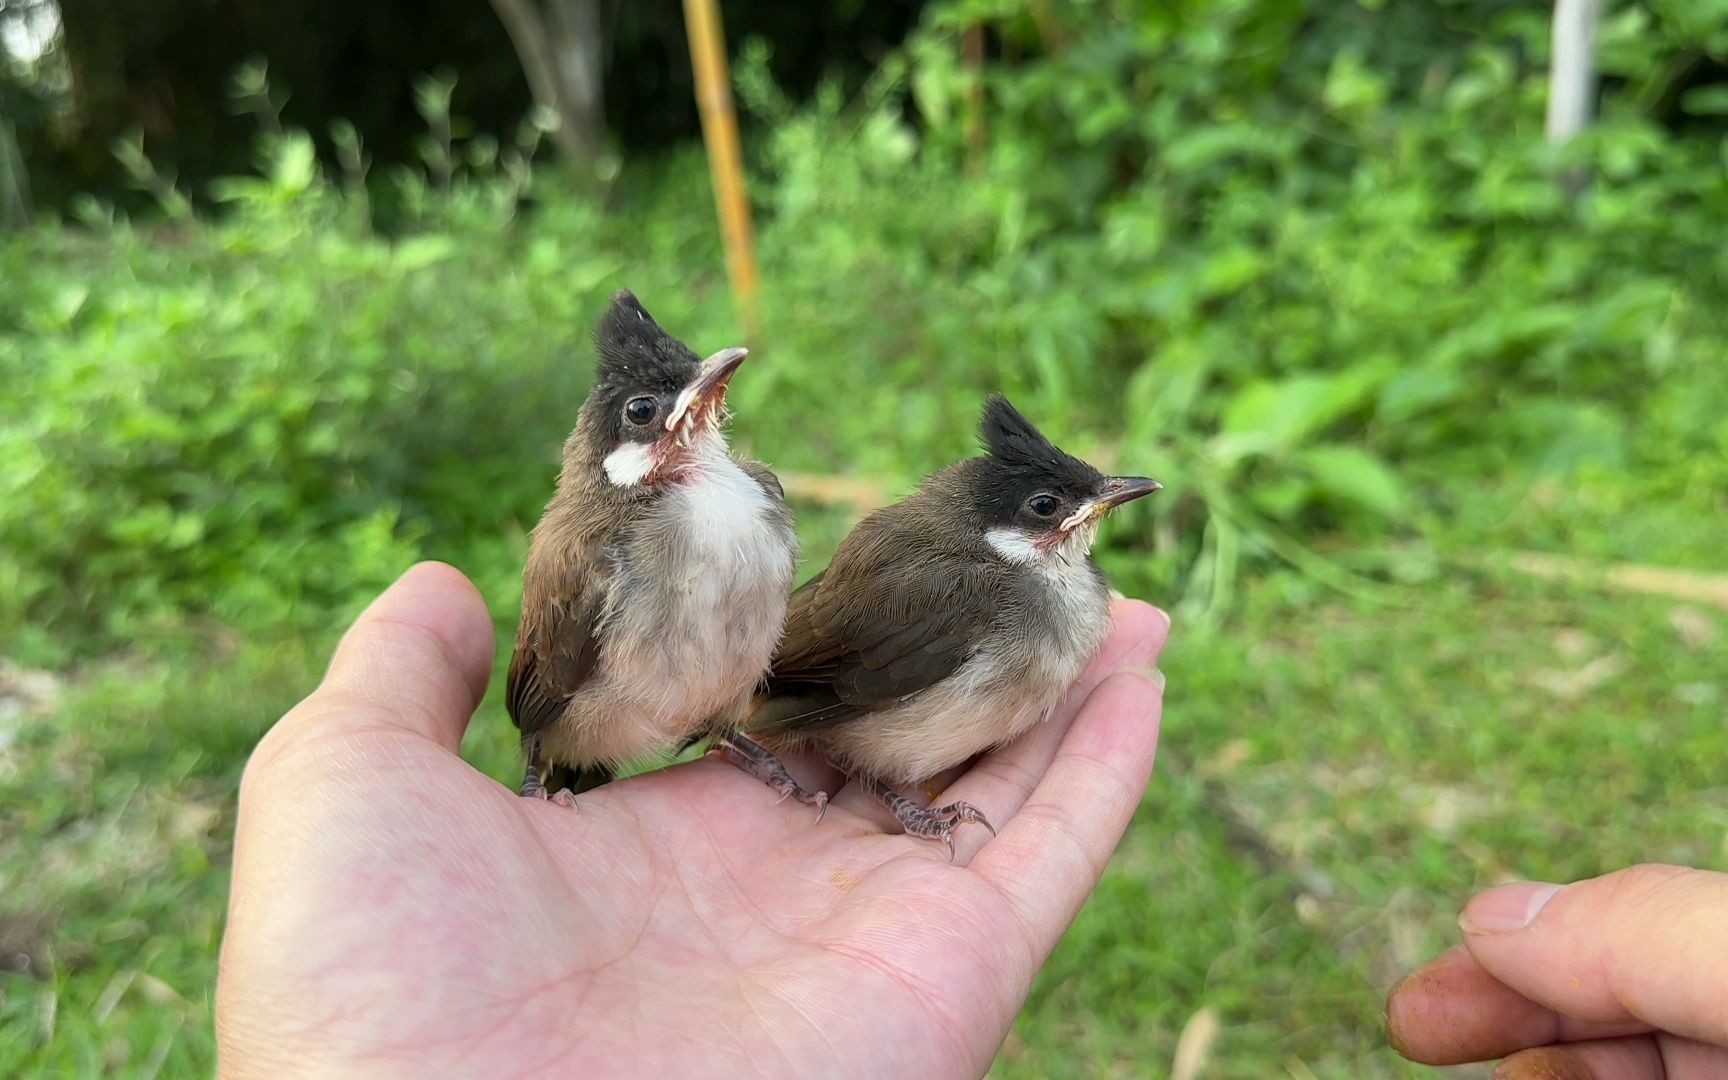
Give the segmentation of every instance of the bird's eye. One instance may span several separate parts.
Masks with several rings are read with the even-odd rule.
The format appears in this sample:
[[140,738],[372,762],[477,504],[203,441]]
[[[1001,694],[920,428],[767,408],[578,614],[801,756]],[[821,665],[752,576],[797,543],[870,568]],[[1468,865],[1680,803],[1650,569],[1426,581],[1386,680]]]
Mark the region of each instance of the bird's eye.
[[1028,501],[1027,506],[1034,515],[1042,518],[1054,515],[1058,508],[1058,499],[1048,494],[1039,494],[1034,496]]
[[639,426],[648,424],[655,416],[657,409],[656,400],[650,396],[640,396],[632,399],[625,405],[625,416],[633,424]]

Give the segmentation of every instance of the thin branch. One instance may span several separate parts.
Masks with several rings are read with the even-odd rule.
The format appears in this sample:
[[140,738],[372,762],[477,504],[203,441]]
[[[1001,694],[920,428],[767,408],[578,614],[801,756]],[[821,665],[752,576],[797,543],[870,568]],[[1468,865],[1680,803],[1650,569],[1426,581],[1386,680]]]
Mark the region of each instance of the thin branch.
[[[1629,563],[1600,563],[1569,557],[1531,552],[1515,552],[1507,556],[1507,565],[1521,573],[1544,580],[1568,582],[1646,595],[1653,595],[1728,608],[1728,574],[1715,574]],[[1479,562],[1489,563],[1492,558],[1484,556]]]
[[559,124],[552,134],[562,153],[572,160],[579,160],[583,154],[579,134],[572,131],[554,60],[550,50],[545,22],[530,0],[490,0],[511,39],[536,103],[551,112]]

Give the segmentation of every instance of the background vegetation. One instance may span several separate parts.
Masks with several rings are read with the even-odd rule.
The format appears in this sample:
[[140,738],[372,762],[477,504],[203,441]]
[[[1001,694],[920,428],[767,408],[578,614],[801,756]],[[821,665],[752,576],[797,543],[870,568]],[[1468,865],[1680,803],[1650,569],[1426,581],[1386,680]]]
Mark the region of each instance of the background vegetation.
[[[1003,1076],[1162,1075],[1184,1050],[1211,1077],[1404,1075],[1379,1033],[1379,1001],[1394,976],[1448,943],[1461,897],[1506,876],[1574,878],[1642,859],[1728,864],[1728,759],[1723,526],[1728,506],[1728,250],[1718,241],[1728,208],[1728,4],[1655,0],[1609,5],[1600,122],[1559,151],[1543,142],[1548,9],[1496,0],[952,2],[927,4],[904,42],[826,82],[787,80],[764,40],[735,35],[763,280],[763,332],[734,395],[736,440],[789,475],[813,573],[858,511],[968,450],[977,405],[999,387],[1076,453],[1162,478],[1169,490],[1113,519],[1099,556],[1120,587],[1176,610],[1164,756],[1143,812],[1098,896],[1048,968],[998,1065]],[[226,175],[182,184],[152,138],[132,134],[111,149],[120,187],[35,189],[40,221],[0,239],[0,966],[0,1072],[182,1074],[211,1065],[210,1001],[237,774],[255,737],[312,682],[345,620],[415,557],[447,558],[475,577],[490,601],[506,658],[522,555],[590,370],[587,331],[608,291],[626,284],[699,352],[738,340],[699,149],[673,140],[626,151],[602,190],[570,180],[533,122],[477,124],[461,112],[464,71],[399,87],[417,130],[389,121],[376,162],[367,127],[302,130],[254,64],[221,86],[249,131]],[[515,774],[510,728],[494,696],[471,729],[470,756],[500,779]],[[1693,572],[1633,591],[1601,589],[1590,567],[1624,561]],[[1520,552],[1587,561],[1582,580],[1544,581]],[[983,33],[984,63],[963,60],[962,35]]]

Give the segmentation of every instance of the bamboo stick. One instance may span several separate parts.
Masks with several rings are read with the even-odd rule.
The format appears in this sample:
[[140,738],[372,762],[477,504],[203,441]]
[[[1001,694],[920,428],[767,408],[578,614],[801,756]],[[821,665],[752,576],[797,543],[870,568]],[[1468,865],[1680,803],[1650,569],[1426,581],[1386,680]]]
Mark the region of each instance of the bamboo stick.
[[966,164],[969,172],[975,174],[979,171],[986,146],[984,69],[985,53],[984,28],[982,24],[973,24],[965,30],[962,36],[962,56],[971,84],[968,90],[968,113],[965,124],[966,148]]
[[753,345],[759,334],[757,298],[758,279],[749,206],[745,189],[740,148],[721,22],[716,0],[683,0],[699,110],[726,255],[729,278],[747,340]]

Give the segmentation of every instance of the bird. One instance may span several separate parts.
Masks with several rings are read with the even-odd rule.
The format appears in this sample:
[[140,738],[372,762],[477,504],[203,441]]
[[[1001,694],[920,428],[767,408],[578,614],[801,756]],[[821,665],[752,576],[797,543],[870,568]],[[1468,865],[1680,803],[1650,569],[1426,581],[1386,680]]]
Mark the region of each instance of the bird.
[[963,801],[932,808],[919,806],[892,785],[916,785],[1022,733],[1046,717],[1100,649],[1109,632],[1111,588],[1089,553],[1102,519],[1111,509],[1161,489],[1158,481],[1138,476],[1108,476],[1055,446],[1002,395],[989,397],[978,428],[984,452],[935,472],[908,498],[866,516],[842,541],[828,566],[792,594],[784,634],[744,729],[775,750],[813,749],[857,781],[896,816],[906,833],[952,844],[956,826],[970,822],[995,831],[980,810]]
[[613,779],[622,765],[675,751],[706,735],[715,735],[733,760],[786,794],[825,806],[826,794],[807,792],[746,736],[727,737],[756,691],[780,636],[799,546],[781,484],[768,467],[730,452],[723,430],[726,387],[748,353],[745,348],[726,348],[704,359],[664,331],[628,289],[615,292],[595,331],[596,377],[563,449],[556,489],[531,535],[523,576],[522,610],[507,680],[506,707],[521,735],[527,764],[521,793],[571,804],[575,795]]

